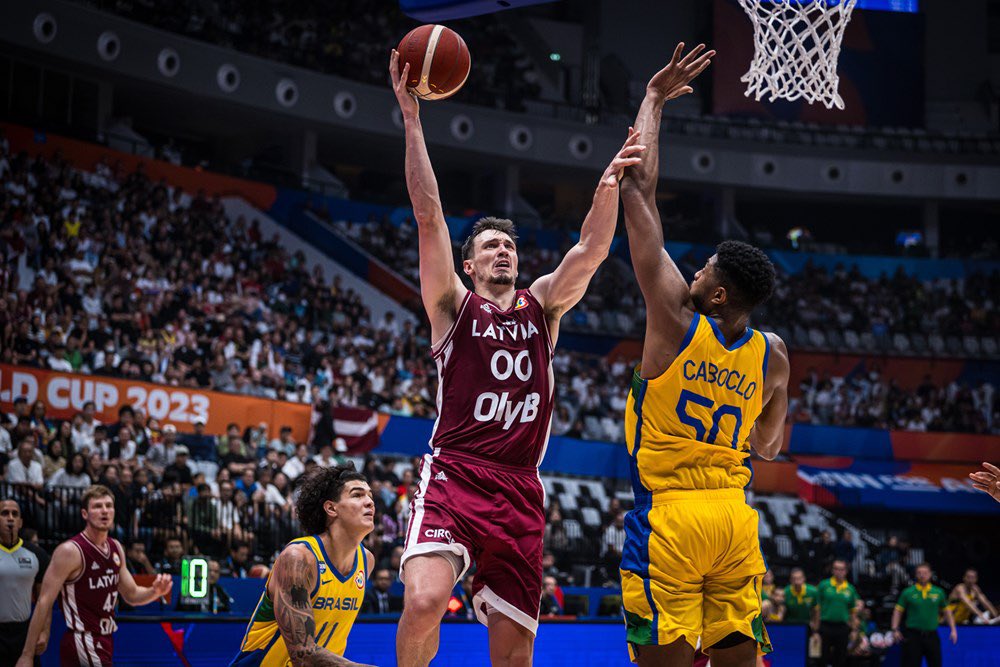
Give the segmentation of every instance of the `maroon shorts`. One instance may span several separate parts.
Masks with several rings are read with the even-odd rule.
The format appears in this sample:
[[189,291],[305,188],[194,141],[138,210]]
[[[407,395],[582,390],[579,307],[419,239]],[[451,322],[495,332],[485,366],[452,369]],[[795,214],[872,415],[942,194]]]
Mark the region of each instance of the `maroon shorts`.
[[63,636],[60,645],[60,667],[112,667],[113,637],[109,635],[100,635],[87,632],[76,632],[67,630]]
[[436,451],[434,455],[425,455],[421,470],[420,485],[411,505],[411,514],[402,562],[415,555],[450,552],[465,562],[459,580],[474,560],[477,568],[473,586],[475,611],[479,620],[486,625],[489,611],[502,613],[534,633],[537,629],[542,579],[542,561],[544,524],[544,491],[536,468],[504,465],[458,453]]

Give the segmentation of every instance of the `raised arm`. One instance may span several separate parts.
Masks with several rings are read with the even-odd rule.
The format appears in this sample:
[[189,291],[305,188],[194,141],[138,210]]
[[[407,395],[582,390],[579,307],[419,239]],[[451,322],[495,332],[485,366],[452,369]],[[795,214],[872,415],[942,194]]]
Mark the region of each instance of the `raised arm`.
[[293,667],[304,667],[351,666],[356,664],[318,645],[315,639],[316,627],[310,597],[317,584],[317,564],[315,556],[304,546],[293,544],[282,551],[275,563],[268,586],[270,596],[273,602],[275,619],[285,642]]
[[48,642],[52,611],[52,607],[66,581],[72,578],[82,567],[82,560],[79,548],[68,542],[64,542],[56,548],[44,577],[25,641],[21,656],[17,663],[17,667],[31,667],[35,656],[44,652]]
[[655,193],[659,172],[659,140],[662,111],[665,102],[691,92],[690,82],[708,66],[715,51],[709,51],[699,56],[705,47],[701,44],[682,58],[684,43],[679,43],[676,48],[671,61],[650,79],[634,125],[640,133],[639,142],[647,147],[639,165],[626,169],[621,186],[626,223],[633,263],[639,285],[648,304],[655,305],[654,310],[662,310],[664,305],[679,307],[688,302],[688,286],[682,275],[664,248],[662,226],[655,202]]
[[453,322],[466,290],[455,270],[450,236],[444,216],[437,183],[427,150],[420,120],[418,101],[407,89],[409,70],[408,62],[399,72],[399,53],[393,49],[390,59],[390,73],[394,92],[402,112],[406,139],[405,166],[406,183],[418,228],[419,268],[421,297],[431,324],[432,343],[444,335]]
[[630,127],[627,139],[602,175],[593,197],[592,205],[583,222],[578,243],[571,248],[554,271],[537,279],[531,286],[532,292],[545,309],[550,326],[554,329],[562,315],[576,304],[583,296],[591,279],[608,254],[617,224],[618,204],[618,182],[624,169],[640,162],[638,155],[646,148],[637,142],[639,134]]
[[750,443],[754,451],[763,458],[769,460],[774,459],[781,450],[788,405],[787,392],[790,370],[787,348],[780,337],[772,333],[765,333],[770,344],[766,375],[762,399],[764,406],[751,432]]

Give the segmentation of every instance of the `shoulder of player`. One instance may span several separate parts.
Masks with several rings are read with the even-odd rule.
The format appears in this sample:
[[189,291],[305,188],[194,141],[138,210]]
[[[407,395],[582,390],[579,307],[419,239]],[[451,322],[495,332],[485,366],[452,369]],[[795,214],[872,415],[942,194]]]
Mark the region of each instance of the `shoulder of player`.
[[70,539],[61,543],[54,551],[49,565],[49,569],[63,575],[68,579],[73,572],[83,566],[84,560],[83,552],[80,546],[75,542]]
[[285,574],[289,571],[299,569],[306,565],[312,565],[311,573],[314,577],[316,573],[315,567],[318,562],[318,558],[314,552],[307,544],[300,542],[294,542],[287,545],[281,552],[275,561],[273,569],[273,574],[277,576],[280,573]]

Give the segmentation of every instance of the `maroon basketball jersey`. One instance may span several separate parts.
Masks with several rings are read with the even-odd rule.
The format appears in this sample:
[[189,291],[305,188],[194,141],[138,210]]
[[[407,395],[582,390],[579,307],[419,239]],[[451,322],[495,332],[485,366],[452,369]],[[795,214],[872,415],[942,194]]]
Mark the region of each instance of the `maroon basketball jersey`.
[[108,538],[103,550],[95,545],[81,532],[68,540],[81,550],[83,569],[78,577],[65,583],[62,591],[61,602],[68,630],[96,635],[111,635],[116,629],[115,615],[122,558],[121,546],[112,538]]
[[553,404],[552,347],[542,307],[528,289],[516,291],[512,306],[506,312],[489,300],[472,292],[467,293],[454,324],[431,351],[438,367],[439,383],[437,398],[438,416],[431,439],[431,447],[442,452],[458,451],[509,465],[538,467],[543,457],[549,436]]

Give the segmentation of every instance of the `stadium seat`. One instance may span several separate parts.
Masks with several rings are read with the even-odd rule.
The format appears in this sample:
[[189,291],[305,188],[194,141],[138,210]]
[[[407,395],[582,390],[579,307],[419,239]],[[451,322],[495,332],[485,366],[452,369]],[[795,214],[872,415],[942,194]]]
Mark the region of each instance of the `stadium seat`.
[[963,336],[963,347],[966,353],[971,356],[978,356],[980,353],[980,345],[979,340],[977,337],[970,335]]

